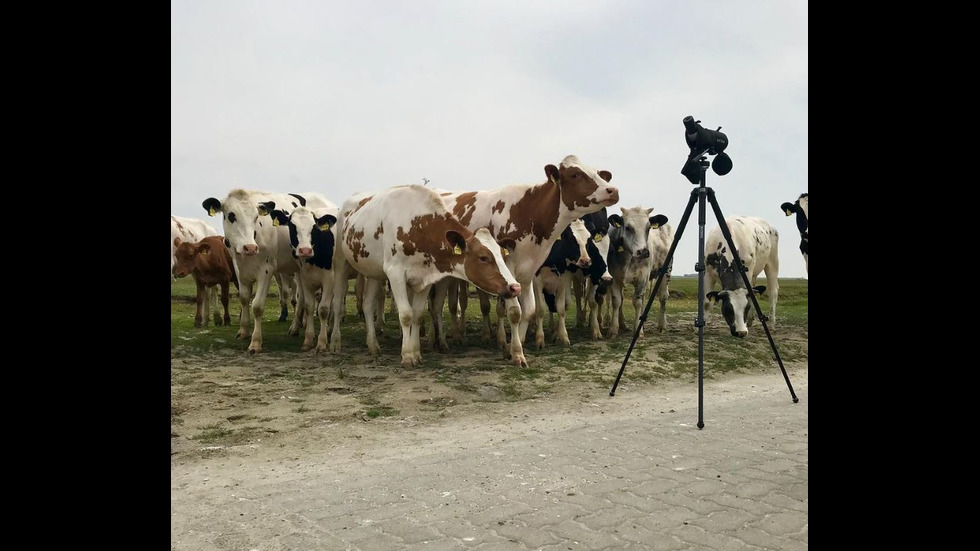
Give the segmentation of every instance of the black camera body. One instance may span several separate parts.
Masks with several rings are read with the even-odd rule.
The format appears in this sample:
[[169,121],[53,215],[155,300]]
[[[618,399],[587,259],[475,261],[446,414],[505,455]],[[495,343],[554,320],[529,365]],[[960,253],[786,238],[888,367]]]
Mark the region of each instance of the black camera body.
[[685,127],[685,138],[690,150],[688,159],[682,168],[681,173],[687,177],[691,183],[696,185],[701,183],[701,177],[702,168],[701,159],[705,155],[714,155],[715,157],[711,164],[713,171],[719,175],[727,175],[733,167],[732,159],[724,151],[727,147],[729,142],[726,134],[720,131],[721,127],[716,130],[705,129],[693,116],[687,116],[682,120]]

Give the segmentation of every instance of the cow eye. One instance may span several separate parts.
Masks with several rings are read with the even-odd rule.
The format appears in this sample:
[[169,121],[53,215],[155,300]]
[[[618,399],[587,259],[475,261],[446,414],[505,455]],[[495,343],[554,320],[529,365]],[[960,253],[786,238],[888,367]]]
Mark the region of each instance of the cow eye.
[[490,263],[490,258],[486,256],[480,256],[479,259],[481,262],[486,263]]
[[231,223],[235,223],[236,219],[236,216],[234,212],[230,212],[232,213],[228,213],[227,218],[230,224]]

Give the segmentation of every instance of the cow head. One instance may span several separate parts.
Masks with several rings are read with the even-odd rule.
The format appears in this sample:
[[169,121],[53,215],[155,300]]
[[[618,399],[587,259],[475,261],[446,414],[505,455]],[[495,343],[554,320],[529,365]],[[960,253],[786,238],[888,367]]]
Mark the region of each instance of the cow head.
[[580,162],[576,156],[568,155],[557,168],[555,165],[546,165],[545,170],[548,179],[559,187],[561,200],[567,209],[579,216],[597,211],[603,207],[611,206],[617,203],[619,199],[618,189],[609,185],[612,177],[610,171],[598,171]]
[[516,242],[511,239],[495,241],[488,229],[482,228],[471,234],[461,226],[462,233],[452,230],[447,231],[445,236],[451,250],[457,255],[462,255],[462,267],[466,279],[484,291],[505,298],[513,298],[520,294],[521,288],[504,261],[504,255],[513,251],[516,247]]
[[176,262],[174,268],[174,275],[178,278],[183,278],[190,274],[195,268],[198,261],[199,255],[207,255],[211,253],[211,245],[205,242],[197,243],[182,242],[179,237],[175,237],[174,241]]
[[[737,272],[733,263],[722,253],[711,253],[706,258],[706,264],[716,271],[721,282],[722,291],[711,291],[706,294],[706,299],[720,303],[723,316],[730,329],[732,336],[743,338],[747,335],[746,321],[752,304],[750,299],[741,274]],[[755,293],[761,295],[765,290],[765,286],[757,286],[752,288]]]
[[276,207],[274,202],[255,203],[246,191],[240,190],[234,190],[222,201],[212,198],[207,199],[201,204],[211,217],[218,212],[223,212],[223,228],[226,240],[232,252],[249,256],[255,256],[259,251],[256,241],[256,234],[260,216],[267,215]]
[[796,222],[801,238],[800,249],[806,260],[808,270],[808,193],[802,193],[795,203],[784,202],[781,206],[781,210],[788,216],[796,215]]
[[611,233],[618,253],[621,249],[635,258],[644,259],[650,256],[648,241],[649,232],[651,228],[656,228],[667,223],[667,217],[663,215],[650,216],[653,208],[638,207],[622,208],[622,215],[613,215],[609,217],[610,226],[614,228]]
[[579,268],[588,268],[591,264],[591,259],[589,255],[587,246],[590,240],[590,236],[583,220],[576,219],[562,232],[561,239],[565,259],[567,264],[575,266]]
[[[294,257],[309,261],[316,255],[318,259],[332,260],[334,244],[334,234],[330,231],[338,219],[330,214],[325,214],[319,217],[309,208],[302,206],[296,208],[288,214],[280,210],[273,210],[270,214],[274,226],[288,226],[290,242]],[[330,269],[329,265],[320,267]]]

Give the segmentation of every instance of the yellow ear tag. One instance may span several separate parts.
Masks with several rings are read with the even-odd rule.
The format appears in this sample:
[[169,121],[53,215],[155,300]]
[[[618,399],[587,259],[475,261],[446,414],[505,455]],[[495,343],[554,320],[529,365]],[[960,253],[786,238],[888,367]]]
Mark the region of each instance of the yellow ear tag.
[[320,230],[325,232],[329,230],[331,226],[330,223],[325,223],[319,226],[319,228]]
[[555,179],[554,177],[549,175],[549,181],[553,184],[557,185],[558,183]]
[[212,207],[213,208],[209,208],[209,216],[211,216],[213,217],[216,213],[215,209]]
[[624,250],[625,249],[621,246],[620,246],[616,248],[617,252],[623,252]]
[[561,236],[559,236],[556,240],[556,241],[560,241],[562,240]]
[[657,229],[661,226],[659,224],[653,223],[655,224],[651,224],[651,229]]
[[501,248],[501,255],[505,257],[509,255],[509,250],[506,248]]
[[603,234],[596,234],[594,238],[594,241],[597,242],[601,242],[603,238]]
[[786,210],[784,211],[786,216],[790,216],[792,215],[792,211]]
[[279,226],[280,224],[278,218],[274,218],[273,221],[273,226]]
[[463,255],[461,247],[459,245],[455,245],[453,249],[454,256],[455,255]]

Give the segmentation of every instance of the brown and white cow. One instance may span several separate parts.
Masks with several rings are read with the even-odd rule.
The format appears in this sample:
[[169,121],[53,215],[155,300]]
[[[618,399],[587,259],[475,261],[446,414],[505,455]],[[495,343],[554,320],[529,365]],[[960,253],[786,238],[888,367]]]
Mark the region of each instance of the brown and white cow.
[[[444,193],[440,193],[446,205],[461,222],[472,231],[485,227],[497,239],[510,239],[516,242],[516,249],[507,259],[507,265],[525,291],[516,299],[506,299],[506,315],[511,325],[511,342],[508,350],[503,325],[503,315],[498,321],[498,339],[504,351],[515,365],[528,366],[522,344],[529,324],[535,313],[535,293],[531,291],[534,275],[550,253],[552,245],[571,222],[585,215],[618,203],[619,191],[608,183],[613,176],[607,171],[598,171],[583,163],[575,155],[569,155],[557,166],[550,164],[543,167],[548,181],[535,185],[512,185],[492,190]],[[480,297],[485,320],[489,321],[489,303]],[[442,305],[438,303],[436,311],[441,311]]]
[[[705,242],[705,260],[706,268],[704,306],[709,306],[712,301],[721,303],[722,314],[733,336],[741,338],[747,336],[747,326],[751,324],[755,313],[741,274],[736,271],[732,253],[719,228],[715,227],[709,233]],[[747,275],[756,294],[760,294],[767,290],[764,286],[755,286],[758,275],[765,270],[770,300],[769,321],[775,326],[776,318],[776,306],[779,288],[778,277],[779,264],[778,253],[778,232],[770,223],[760,217],[731,217],[726,220],[739,255],[747,270]],[[712,289],[719,281],[723,289],[719,292]]]
[[183,242],[180,237],[175,237],[173,242],[176,261],[173,274],[178,278],[192,275],[197,285],[195,327],[207,326],[209,319],[209,290],[219,286],[222,293],[220,297],[224,312],[223,319],[218,310],[217,301],[214,301],[214,325],[230,325],[229,302],[229,289],[231,282],[238,286],[231,256],[224,244],[224,238],[220,236],[209,236],[198,242]]
[[807,273],[808,273],[808,193],[802,193],[795,203],[784,202],[781,206],[781,210],[788,216],[796,215],[796,222],[801,238],[800,249],[805,261]]
[[[512,250],[516,244],[509,238],[494,239],[486,229],[471,232],[446,208],[436,192],[419,184],[390,188],[372,195],[355,196],[344,202],[338,223],[341,235],[334,261],[335,280],[334,307],[338,312],[345,294],[348,269],[353,268],[367,277],[363,303],[368,349],[373,355],[380,352],[374,326],[375,304],[386,278],[390,284],[402,331],[402,366],[417,366],[421,361],[420,334],[422,316],[431,285],[448,277],[462,278],[491,293],[509,297],[519,296],[521,287],[503,261],[502,249]],[[339,315],[335,317],[330,349],[338,352],[341,345]]]
[[202,220],[182,217],[171,215],[171,262],[172,282],[174,279],[174,274],[176,261],[175,252],[176,254],[175,238],[183,242],[198,242],[206,237],[211,236],[218,235],[218,231]]

